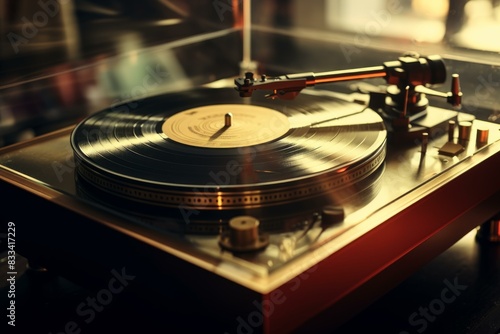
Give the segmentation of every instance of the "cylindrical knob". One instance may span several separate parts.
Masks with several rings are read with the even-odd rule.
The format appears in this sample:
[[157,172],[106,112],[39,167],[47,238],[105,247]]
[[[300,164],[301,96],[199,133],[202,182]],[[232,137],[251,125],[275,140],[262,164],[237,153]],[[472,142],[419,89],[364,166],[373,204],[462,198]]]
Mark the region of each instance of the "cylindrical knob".
[[449,142],[453,142],[454,138],[455,128],[456,122],[454,120],[450,120],[448,123],[448,140]]
[[425,132],[423,133],[422,134],[421,150],[421,154],[425,155],[427,150],[428,142],[428,134],[429,133]]
[[460,122],[458,126],[459,130],[459,140],[466,141],[470,140],[471,131],[472,127],[472,123],[470,122]]
[[478,147],[482,147],[488,144],[489,132],[489,130],[487,129],[478,129],[476,133],[476,146]]
[[343,222],[343,221],[345,217],[345,213],[343,207],[339,206],[331,205],[327,205],[323,207],[322,211],[321,220],[322,218],[321,223],[324,227],[326,226],[330,226]]
[[259,220],[251,216],[238,216],[233,218],[229,222],[229,231],[221,235],[219,242],[220,246],[228,250],[235,252],[244,252],[257,251],[263,249],[269,244],[269,238],[267,235],[259,233],[259,227],[260,223]]
[[233,245],[240,246],[246,246],[251,245],[258,240],[258,232],[259,222],[256,218],[249,216],[239,216],[230,220],[229,224],[230,232],[230,240]]

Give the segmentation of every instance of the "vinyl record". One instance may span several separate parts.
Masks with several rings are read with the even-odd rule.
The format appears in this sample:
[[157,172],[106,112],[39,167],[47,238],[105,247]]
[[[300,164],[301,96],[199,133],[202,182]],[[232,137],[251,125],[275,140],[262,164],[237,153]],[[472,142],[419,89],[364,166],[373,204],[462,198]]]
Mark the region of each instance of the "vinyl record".
[[152,97],[138,102],[126,103],[95,113],[76,126],[71,137],[79,178],[103,192],[120,198],[157,207],[217,211],[276,207],[324,197],[338,200],[342,191],[351,188],[371,174],[383,163],[385,156],[386,132],[382,119],[373,111],[354,104],[324,96],[312,95],[305,92],[292,101],[268,100],[261,96],[241,99],[233,89],[220,88],[216,89],[204,88]]

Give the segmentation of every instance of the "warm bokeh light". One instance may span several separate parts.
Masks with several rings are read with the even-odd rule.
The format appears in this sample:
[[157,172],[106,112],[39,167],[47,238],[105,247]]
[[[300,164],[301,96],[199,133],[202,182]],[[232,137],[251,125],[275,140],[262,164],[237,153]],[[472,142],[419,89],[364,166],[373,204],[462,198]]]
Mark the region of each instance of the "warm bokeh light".
[[435,19],[439,19],[443,18],[447,15],[449,8],[449,1],[445,0],[412,0],[412,9],[415,14],[425,17]]

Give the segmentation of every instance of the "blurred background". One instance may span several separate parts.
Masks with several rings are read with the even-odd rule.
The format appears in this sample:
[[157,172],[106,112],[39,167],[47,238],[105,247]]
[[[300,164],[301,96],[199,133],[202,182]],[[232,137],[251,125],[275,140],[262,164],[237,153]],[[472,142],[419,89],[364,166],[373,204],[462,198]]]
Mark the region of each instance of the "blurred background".
[[[237,76],[249,67],[259,72],[273,75],[309,71],[317,72],[377,65],[396,58],[406,51],[442,55],[450,72],[459,74],[464,95],[462,110],[480,119],[500,123],[500,0],[169,0],[30,0],[0,0],[0,147],[24,141],[76,123],[92,113],[126,103],[134,109],[149,96],[187,89]],[[498,333],[500,285],[498,286],[500,249],[475,243],[473,232],[348,324],[340,333],[356,333],[392,329],[394,333],[408,328],[408,316],[424,303],[434,300],[443,288],[443,279],[460,278],[460,282],[470,286],[458,302],[453,304],[425,333]],[[91,295],[89,291],[59,277],[40,288],[40,281],[25,275],[18,282],[19,300],[28,305],[18,313],[34,316],[26,324],[57,326],[74,315],[74,304]],[[118,303],[92,326],[108,322],[116,329],[130,330],[129,325],[138,319],[146,319],[140,324],[157,329],[158,322],[165,325],[165,310],[154,311],[133,299],[132,303]],[[350,83],[335,83],[320,87],[350,93]],[[442,100],[429,98],[434,106],[450,107]],[[450,90],[448,80],[439,90]],[[383,83],[382,79],[372,79],[374,84]],[[250,4],[250,11],[243,12],[245,6]],[[251,25],[244,19],[250,17]]]
[[[449,68],[461,75],[465,111],[494,122],[499,118],[497,91],[500,84],[500,38],[500,0],[320,0],[312,2],[303,0],[250,0],[251,34],[245,34],[243,8],[246,0],[210,0],[200,1],[160,0],[125,1],[109,0],[42,0],[38,1],[0,0],[0,147],[74,124],[90,113],[128,101],[138,101],[152,95],[193,87],[240,74],[242,61],[248,54],[259,71],[269,74],[280,74],[301,71],[324,71],[380,64],[410,50],[424,54],[439,53],[446,59]],[[249,45],[242,42],[244,37],[251,36]],[[331,88],[343,90],[348,86],[338,85]]]

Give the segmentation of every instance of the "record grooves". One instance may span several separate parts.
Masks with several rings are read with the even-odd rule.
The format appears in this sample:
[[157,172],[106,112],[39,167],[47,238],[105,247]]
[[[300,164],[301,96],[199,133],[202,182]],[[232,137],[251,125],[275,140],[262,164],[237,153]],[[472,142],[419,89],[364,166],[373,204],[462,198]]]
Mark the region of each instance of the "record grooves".
[[134,108],[125,104],[96,113],[81,122],[73,131],[71,141],[77,163],[78,178],[105,194],[150,207],[177,209],[181,207],[211,212],[276,208],[324,197],[342,203],[341,193],[354,188],[378,169],[385,160],[386,132],[382,119],[374,111],[347,102],[305,93],[292,102],[266,100],[259,96],[243,99],[234,94],[234,89],[203,89],[162,95],[143,100]]

